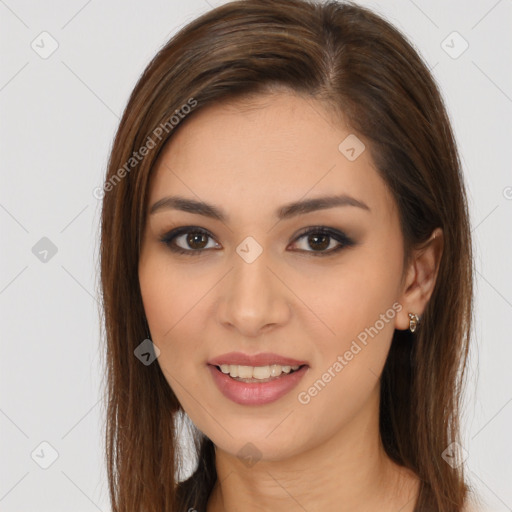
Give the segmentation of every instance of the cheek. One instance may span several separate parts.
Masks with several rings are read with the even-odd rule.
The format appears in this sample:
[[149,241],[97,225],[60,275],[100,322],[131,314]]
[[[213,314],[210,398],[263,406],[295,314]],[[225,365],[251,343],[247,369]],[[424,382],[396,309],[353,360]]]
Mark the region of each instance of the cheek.
[[396,300],[401,268],[396,259],[400,262],[399,255],[393,256],[392,261],[375,256],[379,251],[369,249],[359,253],[358,258],[335,273],[337,278],[328,280],[320,275],[316,279],[318,288],[317,294],[302,295],[310,301],[311,307],[323,322],[314,322],[315,330],[308,333],[316,352],[314,364],[300,389],[303,394],[299,400],[313,414],[332,407],[348,419],[366,401],[377,384],[388,354],[395,327],[396,316],[401,307]]
[[381,263],[360,257],[358,262],[353,265],[349,265],[337,272],[316,276],[314,283],[310,282],[297,292],[312,313],[309,328],[314,330],[309,332],[309,339],[313,340],[318,351],[331,354],[348,350],[353,340],[359,340],[362,344],[372,339],[378,339],[380,347],[389,348],[385,340],[390,339],[393,334],[396,312],[397,283],[400,275],[388,267],[384,269]]
[[185,359],[183,343],[179,344],[177,340],[184,339],[180,332],[189,320],[188,315],[196,302],[195,295],[190,286],[186,286],[184,282],[186,278],[180,273],[166,265],[164,259],[156,256],[152,256],[146,260],[144,265],[139,266],[139,281],[144,309],[151,333],[151,340],[160,349],[159,364],[171,371],[173,366]]
[[[296,391],[296,402],[300,412],[299,416],[304,418],[304,436],[314,438],[326,438],[350,423],[371,400],[378,404],[378,391],[379,379],[388,354],[394,330],[394,318],[397,312],[390,306],[382,309],[371,303],[358,304],[355,300],[347,300],[345,309],[331,317],[331,326],[337,335],[325,334],[317,336],[315,364],[309,371],[307,376]],[[382,310],[384,321],[379,317]]]
[[185,271],[178,266],[171,263],[169,257],[155,252],[156,254],[150,256],[139,268],[139,280],[144,308],[154,341],[166,343],[176,336],[176,332],[190,321],[190,317],[202,297],[207,290],[207,283],[201,284],[190,278]]
[[168,258],[154,254],[139,267],[139,280],[144,308],[151,334],[151,340],[160,351],[157,361],[164,376],[180,402],[187,409],[194,406],[194,401],[190,402],[190,396],[201,396],[201,384],[197,378],[197,363],[201,359],[203,338],[200,334],[202,329],[200,318],[206,314],[204,296],[212,285],[208,279],[198,281],[190,277],[186,272],[180,271],[179,266],[171,265]]

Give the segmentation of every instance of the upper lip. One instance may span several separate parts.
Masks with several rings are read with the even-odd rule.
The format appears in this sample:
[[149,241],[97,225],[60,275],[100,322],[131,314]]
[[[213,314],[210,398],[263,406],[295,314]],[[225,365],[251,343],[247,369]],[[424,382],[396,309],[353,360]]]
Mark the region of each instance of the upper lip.
[[223,364],[231,365],[254,366],[264,366],[276,364],[283,366],[298,366],[305,365],[308,363],[299,360],[273,353],[246,354],[239,352],[230,352],[216,357],[209,360],[208,364],[216,366],[219,366]]

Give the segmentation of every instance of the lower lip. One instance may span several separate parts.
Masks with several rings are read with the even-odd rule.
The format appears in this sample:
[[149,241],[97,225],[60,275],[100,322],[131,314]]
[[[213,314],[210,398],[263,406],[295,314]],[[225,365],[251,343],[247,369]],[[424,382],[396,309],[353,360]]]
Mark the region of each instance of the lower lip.
[[245,405],[261,405],[273,402],[277,400],[292,390],[302,378],[309,368],[303,365],[300,369],[288,374],[282,372],[281,376],[271,381],[260,383],[247,383],[235,380],[228,375],[221,372],[216,366],[208,365],[209,369],[218,388],[227,398],[238,404]]

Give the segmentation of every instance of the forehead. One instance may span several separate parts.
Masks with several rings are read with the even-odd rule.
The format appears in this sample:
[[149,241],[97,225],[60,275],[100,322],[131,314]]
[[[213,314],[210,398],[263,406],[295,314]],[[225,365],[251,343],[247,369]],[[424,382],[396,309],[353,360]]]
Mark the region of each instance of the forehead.
[[[177,193],[198,199],[211,200],[219,204],[242,203],[261,213],[263,203],[284,203],[298,200],[304,196],[313,197],[337,193],[350,195],[368,204],[375,215],[386,215],[393,206],[391,195],[375,168],[366,142],[327,110],[323,104],[312,98],[288,93],[273,93],[247,99],[221,102],[194,112],[175,133],[161,154],[155,166],[150,189],[150,204],[168,194]],[[353,145],[359,156],[351,160],[343,153],[347,145]]]

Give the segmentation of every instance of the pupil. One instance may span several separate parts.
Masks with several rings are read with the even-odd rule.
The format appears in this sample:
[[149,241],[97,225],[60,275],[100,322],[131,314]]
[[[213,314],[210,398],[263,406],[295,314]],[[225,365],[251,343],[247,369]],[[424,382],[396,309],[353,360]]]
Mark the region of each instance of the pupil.
[[314,244],[319,240],[317,239],[323,239],[325,243],[321,243],[319,248],[317,245],[318,250],[319,249],[324,249],[328,247],[329,245],[329,236],[324,234],[314,234],[309,236],[308,241],[312,247],[313,248],[315,248]]

